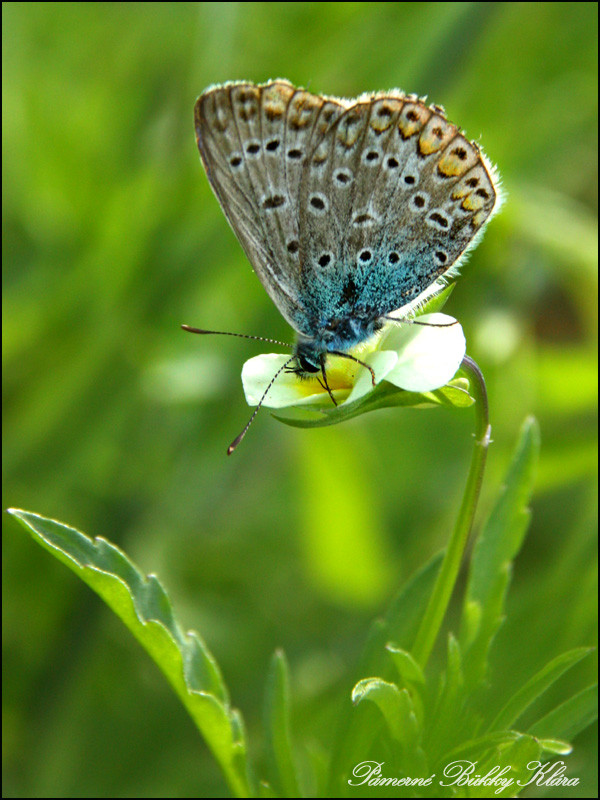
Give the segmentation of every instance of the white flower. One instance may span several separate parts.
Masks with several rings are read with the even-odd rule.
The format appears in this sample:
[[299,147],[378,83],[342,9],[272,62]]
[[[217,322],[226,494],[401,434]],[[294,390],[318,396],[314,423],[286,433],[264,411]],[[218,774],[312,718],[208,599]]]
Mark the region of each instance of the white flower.
[[[447,384],[458,370],[466,351],[465,338],[460,324],[450,316],[438,312],[421,315],[417,321],[428,325],[407,322],[389,323],[374,338],[349,352],[373,369],[377,385],[383,380],[410,392],[430,392]],[[331,399],[323,385],[320,373],[300,377],[296,373],[283,371],[276,379],[263,402],[266,407],[277,408],[296,406],[332,406]],[[350,359],[328,354],[325,365],[328,384],[339,406],[346,406],[374,390],[371,371]],[[256,407],[276,372],[290,359],[289,354],[263,354],[250,359],[243,365],[242,380],[246,399],[249,405]]]

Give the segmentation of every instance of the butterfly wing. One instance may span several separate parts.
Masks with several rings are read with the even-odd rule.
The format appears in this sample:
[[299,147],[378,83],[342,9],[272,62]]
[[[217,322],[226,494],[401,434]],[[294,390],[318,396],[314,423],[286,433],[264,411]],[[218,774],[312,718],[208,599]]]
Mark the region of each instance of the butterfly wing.
[[231,225],[260,280],[282,314],[297,331],[310,335],[310,325],[303,302],[300,260],[298,199],[304,164],[310,150],[311,138],[328,129],[344,110],[343,105],[295,88],[286,81],[278,80],[259,86],[249,83],[231,83],[209,89],[200,96],[195,107],[195,122],[198,146],[211,185]]
[[475,240],[492,213],[497,197],[493,174],[476,144],[466,140],[457,127],[447,121],[441,108],[427,106],[417,98],[396,92],[360,99],[344,111],[317,144],[305,169],[299,200],[300,253],[307,298],[318,306],[324,318],[340,318],[362,309],[376,317],[385,315],[416,299],[441,276],[451,270]]

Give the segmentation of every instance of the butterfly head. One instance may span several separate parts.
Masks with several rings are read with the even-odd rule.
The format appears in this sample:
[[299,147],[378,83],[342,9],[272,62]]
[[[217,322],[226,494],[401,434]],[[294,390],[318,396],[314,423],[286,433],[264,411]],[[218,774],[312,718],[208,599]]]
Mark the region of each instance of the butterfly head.
[[315,348],[311,342],[307,341],[308,342],[298,343],[295,350],[295,355],[298,366],[297,374],[314,374],[321,371],[321,367],[324,357],[324,353]]
[[339,317],[334,317],[320,324],[313,326],[316,331],[314,336],[299,335],[298,341],[295,348],[295,355],[301,373],[315,374],[322,371],[326,359],[327,353],[344,353],[371,338],[382,326],[382,322],[371,313],[356,308],[351,314]]

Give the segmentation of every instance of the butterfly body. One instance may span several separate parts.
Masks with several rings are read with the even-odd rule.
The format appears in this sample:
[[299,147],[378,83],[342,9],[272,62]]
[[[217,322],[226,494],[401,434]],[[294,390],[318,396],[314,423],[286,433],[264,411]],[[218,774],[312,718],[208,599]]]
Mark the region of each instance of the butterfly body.
[[367,95],[351,100],[315,95],[280,79],[260,85],[241,82],[208,88],[196,102],[195,121],[198,146],[211,186],[261,282],[282,314],[298,334],[296,353],[301,371],[322,371],[327,352],[343,353],[375,335],[391,312],[410,307],[443,276],[453,272],[467,249],[474,244],[497,203],[495,175],[476,144],[468,141],[438,106],[427,106],[422,99],[396,91]]

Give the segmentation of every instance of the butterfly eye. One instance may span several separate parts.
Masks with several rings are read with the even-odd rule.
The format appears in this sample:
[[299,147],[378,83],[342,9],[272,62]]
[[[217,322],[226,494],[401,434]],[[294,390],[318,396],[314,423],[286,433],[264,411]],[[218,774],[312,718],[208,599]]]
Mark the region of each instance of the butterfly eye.
[[301,354],[297,354],[297,358],[301,368],[304,372],[311,373],[315,373],[319,372],[321,368],[320,365],[316,364],[305,356]]

